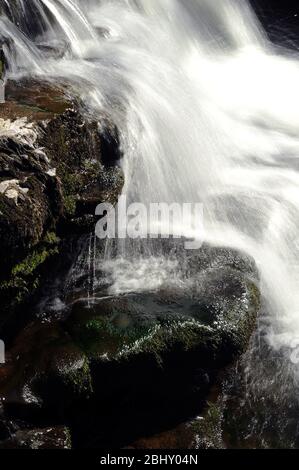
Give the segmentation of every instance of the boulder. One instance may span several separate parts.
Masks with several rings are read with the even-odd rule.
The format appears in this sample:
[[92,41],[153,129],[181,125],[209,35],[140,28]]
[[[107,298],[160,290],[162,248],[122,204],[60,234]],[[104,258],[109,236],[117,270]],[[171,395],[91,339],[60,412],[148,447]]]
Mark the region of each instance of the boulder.
[[25,79],[17,82],[8,82],[6,103],[1,106],[0,135],[0,255],[2,260],[0,276],[0,298],[2,306],[0,313],[0,326],[12,312],[35,292],[40,283],[41,269],[50,258],[59,251],[59,240],[75,234],[89,233],[95,223],[95,207],[102,202],[116,203],[124,182],[122,171],[117,165],[120,158],[119,141],[117,130],[107,117],[103,115],[97,122],[87,119],[81,110],[79,99],[66,97],[66,84],[55,85],[32,79]]
[[199,251],[179,253],[180,264],[177,273],[183,282],[166,282],[156,291],[117,295],[95,295],[96,301],[77,300],[71,295],[62,320],[50,323],[37,321],[28,326],[15,341],[15,345],[8,353],[8,362],[0,370],[0,394],[5,397],[5,416],[26,420],[34,418],[39,426],[50,419],[71,427],[75,445],[109,445],[112,441],[121,445],[132,442],[146,430],[154,433],[159,427],[174,425],[197,411],[202,405],[219,372],[236,359],[245,351],[254,328],[259,307],[258,278],[254,263],[246,256],[231,250],[205,246]]

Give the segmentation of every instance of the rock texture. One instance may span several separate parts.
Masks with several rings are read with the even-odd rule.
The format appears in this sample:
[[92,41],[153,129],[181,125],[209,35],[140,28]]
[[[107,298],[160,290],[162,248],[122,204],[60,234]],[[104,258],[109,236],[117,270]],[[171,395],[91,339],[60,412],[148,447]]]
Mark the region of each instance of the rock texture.
[[105,116],[96,123],[88,120],[81,114],[79,105],[76,100],[65,97],[65,86],[58,87],[43,82],[23,80],[17,83],[13,82],[9,83],[7,89],[7,102],[1,106],[0,137],[0,254],[2,261],[0,277],[0,298],[2,305],[0,313],[0,332],[2,321],[35,290],[38,285],[41,265],[59,250],[59,238],[63,238],[69,234],[89,232],[95,222],[94,215],[96,205],[102,202],[115,203],[123,185],[123,175],[117,165],[120,155],[118,136],[115,128]]
[[[259,307],[259,293],[256,286],[257,274],[253,262],[239,253],[224,249],[206,247],[194,252],[189,252],[181,261],[180,269],[186,277],[186,285],[181,289],[166,283],[156,292],[123,295],[100,299],[94,304],[79,300],[66,306],[66,313],[63,320],[49,323],[35,320],[16,338],[13,348],[8,352],[7,361],[0,374],[0,392],[5,398],[5,413],[10,419],[35,420],[38,426],[50,419],[70,427],[76,446],[89,445],[127,444],[147,429],[169,425],[168,419],[178,423],[183,416],[190,416],[204,401],[219,372],[245,351],[254,327]],[[122,415],[122,424],[117,422]]]

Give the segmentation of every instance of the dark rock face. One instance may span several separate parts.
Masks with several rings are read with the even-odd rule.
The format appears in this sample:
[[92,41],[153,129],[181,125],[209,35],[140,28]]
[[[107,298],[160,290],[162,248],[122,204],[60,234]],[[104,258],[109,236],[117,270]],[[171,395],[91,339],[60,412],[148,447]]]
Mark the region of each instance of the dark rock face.
[[50,166],[44,154],[38,152],[28,145],[16,142],[11,139],[0,140],[0,205],[1,209],[0,224],[0,238],[1,242],[0,253],[1,258],[5,260],[6,266],[2,266],[2,274],[6,273],[4,267],[9,268],[26,255],[29,249],[37,244],[48,230],[55,230],[57,222],[63,211],[61,187],[57,179],[49,174]]
[[[25,80],[18,83],[9,83],[7,93],[7,101],[1,109],[4,119],[26,118],[29,122],[34,124],[37,134],[35,145],[35,149],[43,149],[48,164],[39,171],[49,172],[57,183],[61,191],[63,219],[66,225],[70,223],[73,230],[76,225],[81,225],[81,231],[90,229],[92,222],[89,216],[94,214],[96,205],[102,202],[116,203],[124,183],[122,171],[117,167],[121,155],[117,128],[104,115],[96,122],[89,120],[81,114],[79,104],[74,100],[66,99],[64,92],[66,85],[61,84],[60,88],[41,82],[29,80]],[[26,147],[21,153],[26,155]]]
[[63,85],[59,88],[36,81],[25,80],[17,83],[12,82],[7,85],[7,102],[1,106],[0,143],[0,254],[2,261],[0,279],[0,298],[2,306],[0,314],[0,330],[2,321],[38,287],[41,266],[59,251],[59,239],[75,233],[85,233],[92,229],[95,223],[95,207],[102,202],[116,203],[123,186],[123,174],[116,164],[120,157],[118,136],[115,128],[104,116],[100,124],[86,120],[81,114],[75,100],[65,99]]
[[140,356],[142,365],[144,357],[162,364],[167,360],[169,351],[176,351],[177,355],[196,356],[197,364],[207,369],[207,365],[217,368],[223,363],[227,363],[244,351],[251,335],[255,322],[259,301],[259,293],[249,273],[250,267],[243,258],[227,250],[225,260],[225,250],[204,248],[195,254],[186,254],[184,265],[180,267],[180,279],[184,279],[184,285],[164,285],[157,291],[99,298],[94,305],[88,305],[84,300],[73,303],[72,312],[67,322],[67,329],[71,335],[95,364],[113,362],[126,364]]
[[107,127],[104,120],[101,129],[98,123],[85,121],[76,108],[70,108],[64,113],[56,117],[48,123],[46,130],[39,141],[42,146],[47,149],[47,155],[55,167],[62,184],[64,212],[64,222],[67,228],[73,230],[77,227],[83,232],[93,228],[95,209],[100,202],[109,202],[115,204],[122,189],[124,180],[121,170],[116,165],[121,157],[117,132],[115,128],[111,129],[109,144],[107,146]]
[[76,446],[126,445],[146,431],[153,432],[192,414],[203,403],[219,371],[238,357],[246,348],[254,327],[259,307],[259,294],[256,285],[257,277],[255,268],[250,259],[230,250],[204,247],[196,252],[187,254],[179,266],[187,281],[183,287],[166,284],[154,292],[105,297],[90,304],[82,300],[74,301],[68,306],[64,320],[48,324],[36,321],[27,327],[16,340],[13,348],[8,352],[7,363],[0,371],[0,394],[5,397],[5,417],[13,419],[34,420],[35,425],[40,426],[46,422],[63,423],[71,428]]
[[39,10],[34,2],[26,1],[26,16],[24,15],[23,4],[22,0],[10,0],[9,2],[4,0],[0,0],[0,13],[5,15],[11,21],[17,25],[20,29],[30,37],[33,38],[42,33],[44,26],[43,16],[41,15]]

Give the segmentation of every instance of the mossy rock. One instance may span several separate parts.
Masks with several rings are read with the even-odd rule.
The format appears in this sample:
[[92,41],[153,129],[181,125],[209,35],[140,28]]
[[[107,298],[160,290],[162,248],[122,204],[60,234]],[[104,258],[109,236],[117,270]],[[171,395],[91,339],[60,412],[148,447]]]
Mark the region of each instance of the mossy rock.
[[[204,403],[210,389],[219,371],[231,363],[245,351],[254,328],[259,308],[258,278],[254,279],[256,272],[251,262],[246,263],[246,257],[229,252],[225,262],[224,251],[205,247],[199,252],[185,255],[181,268],[187,282],[182,285],[167,282],[154,291],[131,294],[98,296],[95,291],[95,299],[75,300],[76,294],[65,299],[64,310],[59,313],[60,320],[36,321],[27,327],[16,339],[13,348],[7,352],[7,362],[0,371],[0,394],[5,397],[5,415],[25,419],[37,420],[38,426],[49,419],[71,425],[77,444],[92,438],[99,433],[102,440],[108,439],[120,415],[132,419],[132,425],[142,429],[141,415],[146,422],[156,423],[160,416],[172,416],[179,420],[187,416],[193,416]],[[122,424],[118,438],[122,441],[124,431]]]
[[50,325],[36,322],[26,327],[16,340],[15,345],[8,355],[7,363],[0,375],[0,390],[1,396],[5,397],[5,407],[11,411],[25,418],[29,416],[52,414],[58,419],[65,419],[69,409],[81,400],[87,399],[93,392],[88,358],[82,350],[77,346],[58,323]]
[[226,351],[228,357],[240,354],[246,348],[254,327],[259,305],[259,292],[254,282],[231,268],[212,269],[197,278],[196,284],[188,288],[163,289],[155,292],[124,295],[100,299],[93,305],[80,300],[73,305],[72,313],[67,323],[70,334],[86,352],[90,357],[99,358],[103,357],[105,360],[126,361],[139,354],[148,354],[163,362],[163,355],[174,349],[189,352],[208,349],[204,357],[215,360],[219,354],[219,362]]
[[6,121],[22,118],[27,119],[19,122],[20,129],[25,126],[31,137],[28,142],[20,137],[22,133],[0,138],[0,256],[2,260],[0,275],[0,298],[2,306],[0,310],[0,331],[7,319],[13,318],[17,313],[16,309],[30,300],[40,284],[40,271],[50,258],[57,253],[57,247],[45,247],[44,238],[49,232],[57,234],[63,239],[88,232],[96,225],[95,209],[98,204],[104,202],[116,203],[124,183],[123,173],[116,165],[121,156],[117,130],[106,116],[102,116],[99,123],[86,118],[77,98],[66,97],[67,91],[71,88],[69,84],[61,83],[54,85],[44,80],[24,79],[17,82],[9,81],[7,88],[7,101],[1,108],[1,117]]

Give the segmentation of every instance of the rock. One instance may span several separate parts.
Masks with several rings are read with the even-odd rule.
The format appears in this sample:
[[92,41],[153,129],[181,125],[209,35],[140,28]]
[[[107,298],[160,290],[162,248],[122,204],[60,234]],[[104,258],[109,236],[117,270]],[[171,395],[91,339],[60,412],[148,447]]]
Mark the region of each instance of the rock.
[[6,0],[0,0],[0,14],[4,14],[7,18],[16,24],[24,33],[32,38],[42,34],[44,26],[44,21],[43,17],[40,13],[40,9],[35,2],[29,2],[26,5],[26,10],[27,14],[24,16],[24,7],[21,1],[17,0],[10,0],[9,2]]
[[53,410],[57,420],[65,418],[69,409],[77,402],[83,398],[87,399],[92,392],[91,380],[88,361],[86,356],[74,343],[58,323],[46,324],[35,322],[34,324],[28,325],[16,340],[14,348],[8,353],[6,365],[2,367],[2,374],[0,374],[0,384],[1,396],[5,398],[4,409],[9,410],[11,414],[23,419],[31,419],[36,415],[40,415],[40,409],[44,417],[49,411],[49,417]]
[[128,448],[133,449],[159,449],[164,450],[169,449],[173,450],[178,449],[184,450],[189,449],[224,449],[225,447],[223,440],[222,425],[222,411],[214,404],[209,403],[206,410],[199,416],[193,419],[180,424],[169,430],[158,433],[147,437],[140,438],[134,442],[129,444]]
[[3,119],[13,121],[22,118],[26,118],[29,123],[42,123],[51,120],[56,116],[61,115],[69,109],[73,104],[72,100],[66,97],[64,91],[63,84],[57,85],[32,79],[23,79],[16,81],[9,80],[6,89],[6,101],[1,107],[1,115]]
[[64,226],[73,232],[74,228],[79,226],[81,231],[86,231],[94,227],[94,216],[96,207],[99,203],[106,202],[116,204],[124,183],[123,173],[116,165],[121,158],[117,130],[104,118],[100,126],[97,122],[87,122],[77,110],[73,108],[52,120],[47,126],[47,132],[42,135],[40,144],[47,149],[47,155],[61,180],[62,186],[64,209]]
[[35,450],[46,449],[71,449],[71,439],[69,430],[65,427],[61,426],[51,427],[41,429],[26,429],[18,430],[11,438],[6,440],[0,444],[0,449],[31,449]]
[[[13,348],[7,353],[8,359],[0,375],[0,395],[5,397],[5,416],[28,420],[34,417],[41,426],[49,417],[59,423],[63,422],[71,426],[76,445],[93,441],[100,445],[109,444],[112,438],[121,445],[131,442],[147,428],[154,433],[161,426],[177,425],[183,417],[190,416],[202,405],[219,372],[244,352],[254,328],[259,306],[258,280],[254,263],[244,255],[228,250],[206,246],[195,252],[185,252],[185,257],[178,248],[174,253],[180,259],[178,279],[184,279],[184,283],[166,282],[157,291],[98,297],[96,303],[73,299],[66,309],[64,319],[57,322],[44,323],[36,321],[27,327],[16,340]],[[123,424],[118,423],[121,415]]]
[[[146,381],[147,386],[154,387],[152,377],[145,373],[147,364],[158,371],[160,367],[184,374],[195,368],[208,372],[223,367],[241,354],[246,348],[254,327],[259,306],[259,294],[254,282],[242,269],[246,262],[239,257],[240,262],[237,268],[238,257],[227,250],[228,257],[224,266],[224,250],[210,250],[205,248],[198,254],[188,256],[182,269],[183,285],[165,285],[153,292],[113,296],[97,300],[96,304],[90,306],[84,301],[76,301],[66,325],[70,335],[85,352],[91,362],[91,369],[94,376],[94,385],[97,386],[97,379],[102,394],[106,383],[109,394],[112,386],[121,389],[128,386],[128,394],[134,391],[129,388],[138,389],[138,382]],[[128,380],[130,367],[136,376],[133,383]],[[119,377],[118,383],[111,384],[116,373]],[[102,368],[105,372],[104,385],[102,379]],[[125,372],[119,375],[122,366]],[[218,266],[222,259],[222,267]]]
[[39,242],[48,230],[55,230],[58,219],[62,214],[62,198],[60,185],[56,178],[49,175],[50,166],[44,154],[38,151],[32,146],[17,142],[11,138],[5,139],[0,137],[0,241],[1,239],[0,254],[5,261],[1,271],[2,275],[18,261],[25,257],[29,250]]
[[[16,262],[17,258],[14,259],[16,263],[7,275],[3,268],[1,273],[0,290],[1,313],[0,316],[0,330],[6,326],[10,322],[15,329],[27,323],[24,305],[34,294],[38,289],[43,279],[50,274],[47,271],[50,262],[54,262],[59,252],[60,241],[54,232],[47,232],[41,241],[31,249],[28,255],[19,262]],[[22,305],[22,315],[17,314]],[[18,252],[12,252],[15,257]],[[1,336],[5,338],[8,336]]]
[[[135,346],[136,341],[140,342],[153,328],[171,324],[175,325],[184,322],[198,322],[208,336],[212,329],[214,337],[219,329],[223,335],[229,336],[237,354],[245,348],[251,335],[259,304],[258,275],[254,262],[244,254],[228,249],[205,246],[195,251],[185,251],[181,243],[168,241],[169,258],[164,250],[165,257],[161,265],[171,265],[171,260],[177,260],[169,272],[173,279],[165,279],[159,288],[147,291],[146,285],[139,293],[113,294],[113,289],[107,296],[107,290],[94,292],[96,302],[88,302],[70,297],[72,304],[72,312],[67,321],[70,334],[83,344],[87,344],[93,352],[95,345],[84,337],[85,333],[96,331],[95,344],[99,345],[98,355],[105,354],[111,359],[124,355],[130,355],[131,345]],[[114,334],[117,341],[107,341],[114,346],[110,351],[103,341],[99,342],[97,332],[107,331],[110,335]],[[95,277],[103,276],[99,270]]]
[[50,165],[46,173],[59,181],[61,185],[64,220],[66,227],[69,223],[71,231],[79,223],[83,232],[91,228],[89,216],[86,225],[82,227],[84,216],[94,215],[96,205],[102,202],[116,203],[123,186],[124,180],[122,172],[117,165],[121,157],[119,138],[117,129],[106,115],[99,116],[97,121],[88,120],[82,113],[77,99],[66,98],[65,93],[70,94],[67,85],[63,83],[59,86],[31,80],[24,80],[18,83],[9,82],[7,89],[7,102],[4,106],[2,115],[10,119],[15,118],[26,117],[32,124],[38,124],[36,139],[36,145],[38,149],[42,148]]
[[8,83],[7,90],[7,102],[1,107],[0,134],[0,254],[2,261],[0,276],[0,299],[3,307],[0,313],[0,332],[2,322],[35,291],[39,284],[40,269],[58,250],[58,243],[50,247],[44,242],[50,232],[52,240],[66,237],[71,233],[85,233],[92,229],[95,223],[95,207],[102,202],[116,203],[124,182],[122,171],[115,165],[120,157],[119,143],[117,130],[105,115],[97,122],[90,121],[84,117],[80,110],[80,105],[76,99],[66,98],[66,85],[55,86],[41,81],[27,79]]
[[181,424],[177,426],[170,430],[163,431],[159,433],[146,437],[142,437],[131,443],[125,449],[134,449],[143,450],[147,449],[158,450],[165,450],[169,449],[174,450],[178,450],[195,449],[195,436],[192,428],[193,422],[189,424]]
[[3,441],[9,439],[19,428],[18,424],[12,420],[6,418],[5,416],[3,404],[1,402],[0,407],[0,441]]

